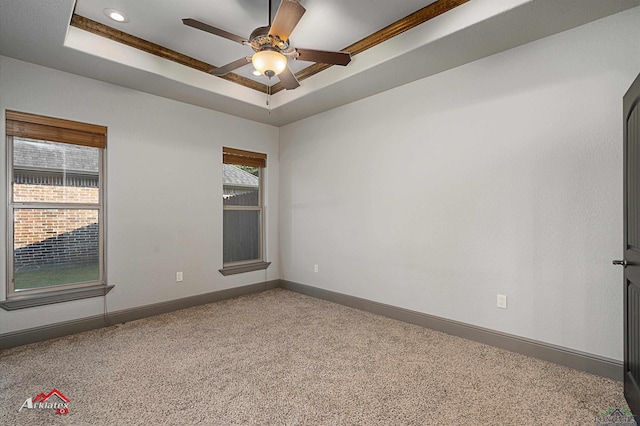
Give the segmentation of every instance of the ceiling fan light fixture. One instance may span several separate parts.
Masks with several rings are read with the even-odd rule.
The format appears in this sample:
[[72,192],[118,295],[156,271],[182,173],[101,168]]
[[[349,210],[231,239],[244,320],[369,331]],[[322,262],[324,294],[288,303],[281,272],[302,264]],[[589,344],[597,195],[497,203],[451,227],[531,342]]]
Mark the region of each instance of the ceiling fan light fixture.
[[255,69],[267,77],[272,77],[281,73],[287,67],[287,59],[283,54],[275,50],[269,49],[264,49],[252,55],[252,63]]

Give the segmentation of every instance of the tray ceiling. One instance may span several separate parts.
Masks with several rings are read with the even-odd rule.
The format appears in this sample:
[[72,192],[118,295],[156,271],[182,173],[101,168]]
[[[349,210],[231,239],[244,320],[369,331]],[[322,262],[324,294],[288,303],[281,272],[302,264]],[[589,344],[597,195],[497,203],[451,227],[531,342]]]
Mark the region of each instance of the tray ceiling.
[[[0,0],[0,54],[277,126],[283,125],[389,89],[639,5],[640,0],[508,0],[497,2],[493,0],[404,0],[393,2],[381,0],[299,0],[307,10],[289,38],[295,47],[350,52],[353,59],[347,67],[318,65],[297,60],[290,66],[302,84],[296,90],[282,90],[277,80],[253,76],[250,64],[223,78],[207,74],[210,70],[253,53],[249,47],[182,25],[182,18],[194,18],[243,37],[247,36],[254,28],[268,24],[269,6],[266,0],[135,0]],[[127,23],[118,23],[105,16],[104,9],[121,10],[129,18]],[[266,105],[266,92],[269,85],[272,93],[270,105]],[[272,15],[276,12],[278,0],[274,0]]]

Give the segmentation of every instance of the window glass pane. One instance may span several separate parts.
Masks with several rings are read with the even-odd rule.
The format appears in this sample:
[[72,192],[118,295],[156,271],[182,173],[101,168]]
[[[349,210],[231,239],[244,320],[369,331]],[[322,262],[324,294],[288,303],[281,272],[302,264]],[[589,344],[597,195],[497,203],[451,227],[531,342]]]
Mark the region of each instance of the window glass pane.
[[96,148],[21,138],[15,137],[13,143],[13,198],[15,202],[45,202],[68,203],[99,203],[99,166],[100,150]]
[[244,166],[239,166],[228,164],[223,164],[223,204],[227,206],[229,205],[242,206],[259,206],[259,173],[260,169],[256,167]]
[[224,263],[252,260],[260,259],[260,210],[225,210],[223,218],[223,243]]
[[15,291],[59,285],[100,280],[99,263],[98,209],[15,209],[14,214],[14,254],[13,258],[14,280]]

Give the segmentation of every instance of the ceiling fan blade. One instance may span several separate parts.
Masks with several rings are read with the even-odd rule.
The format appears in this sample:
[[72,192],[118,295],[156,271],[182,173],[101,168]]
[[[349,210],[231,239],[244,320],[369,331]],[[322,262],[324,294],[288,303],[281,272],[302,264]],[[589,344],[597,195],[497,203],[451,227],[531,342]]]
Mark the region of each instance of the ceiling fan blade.
[[297,0],[282,0],[276,14],[268,35],[277,36],[284,41],[288,40],[290,34],[291,34],[306,10]]
[[214,70],[210,72],[212,75],[219,76],[226,74],[251,62],[251,57],[245,57],[225,65]]
[[336,52],[307,49],[295,48],[298,55],[297,59],[300,60],[318,63],[346,66],[351,60],[350,54],[345,52]]
[[300,84],[295,76],[291,71],[288,66],[278,75],[280,81],[287,90],[291,90],[296,88],[300,86]]
[[244,38],[220,29],[207,24],[196,20],[191,18],[182,19],[183,24],[218,36],[237,42],[241,44],[245,44],[249,41]]

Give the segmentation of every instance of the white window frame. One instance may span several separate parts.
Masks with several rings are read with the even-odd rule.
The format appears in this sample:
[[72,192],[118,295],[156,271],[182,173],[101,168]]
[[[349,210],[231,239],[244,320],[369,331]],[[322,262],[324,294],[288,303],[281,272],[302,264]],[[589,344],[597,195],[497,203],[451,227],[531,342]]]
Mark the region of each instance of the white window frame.
[[[258,176],[258,206],[249,206],[227,205],[223,204],[223,218],[224,216],[224,211],[259,211],[259,254],[258,258],[231,262],[224,262],[224,243],[223,246],[223,268],[218,271],[225,275],[230,275],[268,268],[271,262],[266,262],[265,257],[265,219],[264,196],[264,186],[266,170],[266,162],[267,156],[264,154],[225,147],[223,150],[223,164],[242,165],[258,167],[259,171]],[[231,157],[240,158],[244,157],[247,163],[227,161]],[[223,240],[224,238],[224,225],[223,227]]]
[[[106,285],[106,279],[105,198],[106,178],[105,173],[106,127],[11,111],[6,111],[7,127],[6,143],[7,199],[6,231],[7,261],[7,301],[0,301],[0,307],[11,310],[104,295],[114,287]],[[98,210],[98,245],[99,277],[94,281],[46,286],[30,289],[15,289],[14,276],[14,222],[15,212],[23,209]],[[14,178],[14,137],[80,146],[91,146],[99,152],[98,167],[98,203],[30,202],[15,202],[13,186]],[[86,129],[95,129],[105,132],[94,138],[103,146],[92,146],[90,142],[74,143],[73,135]],[[21,124],[23,119],[27,129],[22,135],[14,125],[10,131],[10,119]],[[51,138],[46,137],[51,134],[51,128],[57,136]]]

